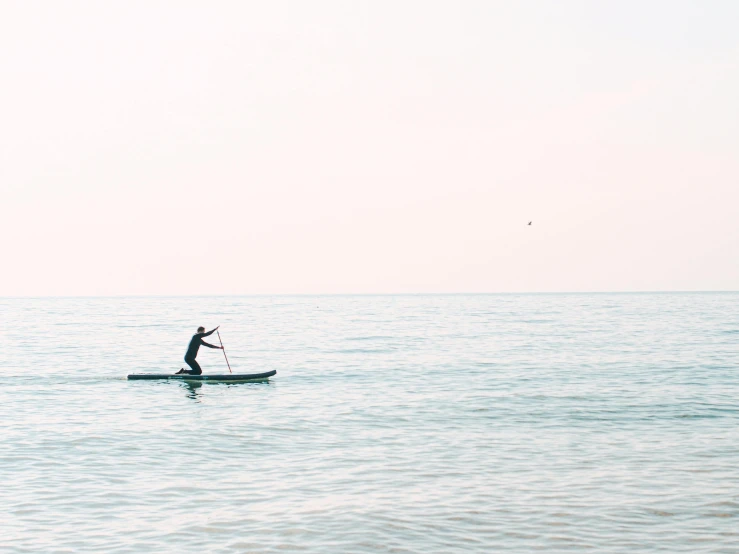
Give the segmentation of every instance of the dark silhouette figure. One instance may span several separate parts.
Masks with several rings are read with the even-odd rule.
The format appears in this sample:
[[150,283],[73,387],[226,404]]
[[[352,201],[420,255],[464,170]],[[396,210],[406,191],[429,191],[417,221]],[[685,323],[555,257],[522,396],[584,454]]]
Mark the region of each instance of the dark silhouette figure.
[[183,368],[175,374],[183,374],[200,375],[202,374],[202,370],[196,360],[196,357],[200,346],[203,345],[210,348],[217,349],[222,349],[222,347],[209,344],[201,339],[210,335],[218,329],[218,326],[205,334],[205,327],[199,327],[196,333],[192,338],[185,356],[184,361],[190,366],[191,370],[186,370]]
[[531,220],[528,224],[528,226],[531,226],[532,224]]

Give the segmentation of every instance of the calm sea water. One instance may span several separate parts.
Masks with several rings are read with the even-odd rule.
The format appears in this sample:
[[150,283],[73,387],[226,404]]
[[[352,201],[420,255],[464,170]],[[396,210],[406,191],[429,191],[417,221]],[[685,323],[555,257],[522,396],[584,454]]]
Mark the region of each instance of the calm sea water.
[[[7,552],[305,552],[313,553],[440,552],[739,552],[739,293],[684,294],[637,294],[0,299],[0,550]],[[127,372],[176,372],[196,326],[218,326],[235,372],[279,371],[268,384],[190,386],[182,383],[125,381]],[[221,351],[202,349],[198,359],[206,372],[227,372]]]

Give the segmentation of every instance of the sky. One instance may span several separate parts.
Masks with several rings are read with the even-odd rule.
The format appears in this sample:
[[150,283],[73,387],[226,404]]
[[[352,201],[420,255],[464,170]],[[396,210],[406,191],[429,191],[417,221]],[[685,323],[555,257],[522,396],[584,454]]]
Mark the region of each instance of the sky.
[[739,290],[739,3],[733,0],[503,1],[482,0],[144,1],[0,1],[0,296],[250,294]]

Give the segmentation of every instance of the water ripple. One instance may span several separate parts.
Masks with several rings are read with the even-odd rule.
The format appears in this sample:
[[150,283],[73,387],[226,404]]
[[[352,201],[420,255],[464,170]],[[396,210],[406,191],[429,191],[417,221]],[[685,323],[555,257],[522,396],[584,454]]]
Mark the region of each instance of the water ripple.
[[[0,299],[4,320],[0,358],[0,549],[4,552],[306,552],[310,553],[443,552],[739,552],[739,473],[737,351],[739,294],[655,294],[36,299]],[[220,324],[234,370],[279,372],[269,383],[240,385],[127,382],[126,373],[178,370],[193,326]],[[220,351],[201,354],[206,373],[226,370]]]

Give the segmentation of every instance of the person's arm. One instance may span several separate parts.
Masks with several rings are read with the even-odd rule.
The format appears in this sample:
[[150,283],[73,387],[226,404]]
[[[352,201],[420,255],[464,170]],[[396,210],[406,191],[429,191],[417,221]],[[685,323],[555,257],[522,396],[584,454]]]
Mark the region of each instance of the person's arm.
[[201,344],[207,347],[215,349],[222,349],[222,347],[213,345],[201,340]]
[[203,337],[211,335],[214,332],[219,328],[219,326],[206,333],[203,333],[202,336]]

